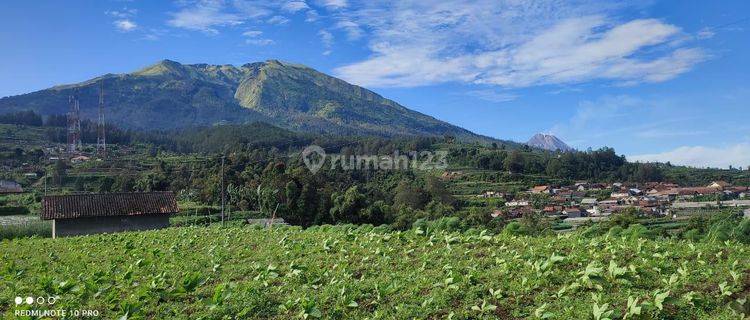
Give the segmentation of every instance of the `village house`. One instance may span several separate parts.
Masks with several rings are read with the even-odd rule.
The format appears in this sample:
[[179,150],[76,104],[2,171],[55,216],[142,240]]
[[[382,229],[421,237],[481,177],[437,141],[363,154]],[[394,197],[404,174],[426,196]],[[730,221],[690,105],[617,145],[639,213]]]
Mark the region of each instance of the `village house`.
[[630,193],[625,191],[614,191],[616,192],[612,192],[610,196],[611,198],[620,199],[625,198],[630,196]]
[[619,201],[615,199],[607,199],[598,202],[598,206],[603,207],[611,207],[619,205]]
[[628,191],[630,195],[634,196],[638,196],[643,195],[643,191],[641,189],[635,188],[630,188]]
[[556,205],[553,205],[549,206],[545,206],[543,209],[543,213],[547,215],[560,215],[564,209],[564,207],[562,206]]
[[549,194],[551,193],[551,189],[549,186],[545,185],[540,185],[542,186],[534,186],[530,191],[531,193],[536,194]]
[[583,198],[580,203],[583,206],[591,207],[597,205],[598,203],[597,199],[595,198]]
[[505,203],[505,206],[512,207],[523,207],[528,206],[531,204],[527,201],[523,200],[518,200],[514,201],[510,201]]
[[681,188],[677,189],[678,194],[677,198],[685,200],[694,198],[696,196],[708,195],[720,193],[719,189],[714,188],[702,187],[697,187],[695,188]]
[[564,209],[563,214],[567,216],[569,218],[576,218],[586,216],[586,212],[585,211],[578,207],[569,207]]
[[45,196],[42,201],[41,219],[46,220],[52,220],[52,234],[53,238],[60,236],[70,236],[128,231],[156,229],[168,227],[170,214],[175,214],[179,212],[175,197],[172,192],[146,192],[140,193],[81,194],[77,195],[63,195]]
[[20,184],[14,181],[0,180],[0,194],[15,193],[22,193],[23,189]]
[[79,155],[81,156],[77,156],[70,159],[71,163],[82,163],[90,160],[90,157],[85,156],[83,155]]
[[504,198],[505,195],[502,193],[495,191],[487,191],[483,193],[476,196],[479,198]]

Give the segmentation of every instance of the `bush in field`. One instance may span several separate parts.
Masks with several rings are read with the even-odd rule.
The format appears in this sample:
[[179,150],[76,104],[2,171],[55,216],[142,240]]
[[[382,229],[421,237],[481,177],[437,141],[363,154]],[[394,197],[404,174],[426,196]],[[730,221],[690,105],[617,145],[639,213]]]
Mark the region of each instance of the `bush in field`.
[[610,228],[607,234],[612,237],[616,237],[621,236],[624,230],[621,226],[617,225],[611,228]]
[[697,229],[690,229],[683,234],[683,238],[688,240],[695,241],[699,241],[703,238],[703,234]]
[[638,223],[638,217],[640,213],[638,209],[633,207],[629,207],[622,212],[615,214],[611,215],[609,219],[606,223],[608,227],[619,226],[622,228],[628,228],[630,225]]
[[626,229],[621,232],[621,235],[627,237],[631,239],[647,238],[650,236],[649,231],[646,227],[640,224],[632,224]]

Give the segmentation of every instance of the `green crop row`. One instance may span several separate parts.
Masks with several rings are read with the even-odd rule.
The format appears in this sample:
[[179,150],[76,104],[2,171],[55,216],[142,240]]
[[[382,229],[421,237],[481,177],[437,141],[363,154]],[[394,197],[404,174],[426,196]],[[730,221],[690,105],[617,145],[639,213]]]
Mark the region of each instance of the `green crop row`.
[[692,242],[666,239],[657,241],[607,236],[586,238],[577,233],[540,237],[520,237],[476,232],[450,233],[418,228],[400,233],[366,225],[362,226],[318,226],[303,230],[295,226],[266,229],[245,226],[169,228],[165,230],[55,239],[22,239],[0,242],[0,301],[12,301],[17,296],[59,296],[54,306],[0,304],[0,313],[12,319],[15,310],[26,308],[84,309],[97,310],[104,319],[480,319],[548,318],[553,319],[738,319],[749,313],[747,297],[750,290],[750,247],[737,242]]

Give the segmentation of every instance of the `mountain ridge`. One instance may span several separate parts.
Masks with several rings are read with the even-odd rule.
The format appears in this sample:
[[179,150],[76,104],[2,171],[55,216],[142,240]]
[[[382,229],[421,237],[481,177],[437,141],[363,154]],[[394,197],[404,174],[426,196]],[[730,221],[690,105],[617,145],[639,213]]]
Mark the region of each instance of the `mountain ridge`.
[[357,135],[392,136],[406,135],[427,136],[453,136],[463,141],[486,143],[499,141],[510,144],[514,143],[481,135],[407,108],[368,89],[351,84],[301,64],[272,60],[237,65],[185,64],[165,59],[134,72],[122,74],[107,74],[78,83],[61,85],[21,95],[0,98],[0,113],[31,110],[43,115],[64,114],[68,108],[68,97],[75,92],[80,97],[82,118],[96,119],[99,84],[103,81],[107,118],[125,127],[139,129],[171,129],[184,127],[212,125],[218,123],[245,123],[259,121],[302,132]]
[[528,140],[527,145],[538,148],[550,151],[558,151],[567,152],[574,151],[574,149],[555,136],[550,134],[537,133]]

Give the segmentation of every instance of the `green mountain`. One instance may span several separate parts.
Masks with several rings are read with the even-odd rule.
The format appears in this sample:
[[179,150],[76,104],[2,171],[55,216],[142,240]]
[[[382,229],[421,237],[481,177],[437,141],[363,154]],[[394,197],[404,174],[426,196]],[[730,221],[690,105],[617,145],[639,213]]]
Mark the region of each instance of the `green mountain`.
[[296,131],[314,133],[386,136],[410,135],[431,136],[451,135],[463,141],[491,142],[497,140],[480,135],[409,109],[366,89],[327,75],[302,65],[271,60],[239,66],[198,64],[184,65],[168,59],[139,71],[127,74],[109,74],[76,84],[58,86],[36,92],[0,99],[0,113],[31,110],[43,115],[64,114],[69,108],[69,96],[78,93],[83,118],[96,119],[100,84],[104,87],[107,121],[127,128],[144,129],[169,129],[225,123],[246,123],[260,121]]

